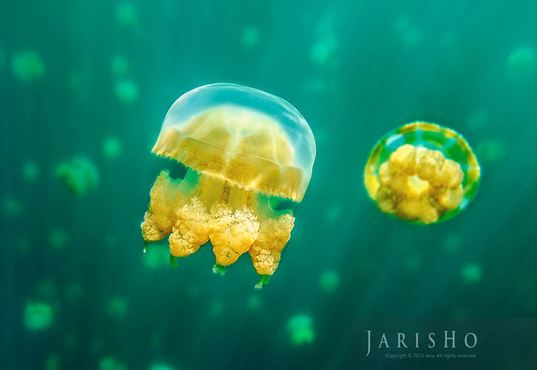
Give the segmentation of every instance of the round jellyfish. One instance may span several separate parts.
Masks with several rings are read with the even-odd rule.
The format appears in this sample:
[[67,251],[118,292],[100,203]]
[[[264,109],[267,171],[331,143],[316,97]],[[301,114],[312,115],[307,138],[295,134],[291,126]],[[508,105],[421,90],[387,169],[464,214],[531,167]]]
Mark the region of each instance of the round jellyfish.
[[24,179],[29,182],[34,182],[38,179],[40,170],[38,165],[35,161],[31,160],[26,160],[23,164],[22,170],[22,174]]
[[147,247],[143,258],[143,262],[146,267],[151,270],[156,270],[165,266],[170,266],[169,254],[167,245],[161,245],[157,243],[148,248]]
[[313,342],[315,335],[313,327],[313,322],[310,316],[306,314],[297,314],[288,321],[287,326],[290,333],[292,342],[294,345],[298,345],[309,344]]
[[54,249],[58,249],[59,250],[65,248],[69,244],[71,237],[68,232],[64,229],[60,227],[56,227],[49,231],[48,240],[48,245]]
[[156,362],[152,364],[151,364],[149,368],[149,370],[173,370],[175,369],[166,363],[162,362]]
[[121,297],[115,296],[108,301],[106,308],[107,313],[110,317],[117,318],[121,318],[123,317],[127,314],[129,306],[127,301]]
[[63,162],[57,166],[56,173],[57,177],[73,195],[78,196],[83,195],[97,187],[99,180],[99,175],[97,169],[93,163],[87,159],[83,158],[75,158],[70,161]]
[[139,95],[139,91],[137,85],[133,81],[126,79],[118,81],[115,85],[115,92],[118,99],[123,103],[127,104],[131,104],[137,100]]
[[532,47],[526,46],[521,46],[512,51],[508,58],[508,75],[514,80],[520,80],[531,77],[535,72],[536,67],[537,55],[535,51]]
[[474,284],[480,281],[482,276],[482,270],[480,265],[476,263],[470,262],[464,265],[461,270],[461,277],[464,282],[464,283],[469,284],[469,285]]
[[102,146],[102,151],[105,156],[109,159],[116,159],[122,155],[123,149],[121,142],[116,138],[112,136],[109,136],[103,141]]
[[112,356],[109,356],[102,358],[99,363],[99,370],[126,370],[126,366],[121,362],[117,360],[113,357]]
[[327,292],[331,292],[337,289],[340,279],[339,275],[336,271],[332,270],[328,270],[326,271],[325,271],[321,274],[319,279],[319,283],[323,291]]
[[253,88],[227,83],[218,83],[200,87],[186,93],[175,102],[167,113],[157,141],[152,151],[156,154],[182,163],[188,168],[183,180],[173,180],[167,171],[161,171],[150,193],[150,203],[141,226],[143,238],[148,242],[160,240],[168,236],[171,256],[184,257],[197,251],[201,245],[210,240],[216,257],[215,271],[232,264],[244,253],[249,252],[254,267],[264,281],[275,272],[280,260],[280,253],[288,241],[294,225],[292,210],[285,208],[285,200],[301,202],[310,180],[316,151],[313,133],[305,119],[291,104],[280,98]]
[[54,320],[54,314],[52,309],[49,304],[37,302],[39,303],[28,303],[25,308],[24,313],[24,324],[27,329],[34,331],[41,331],[49,328]]
[[370,155],[364,171],[364,183],[369,195],[383,212],[394,215],[399,219],[418,224],[430,224],[446,220],[456,215],[467,206],[477,192],[480,176],[480,168],[476,157],[465,139],[455,131],[433,123],[423,122],[413,122],[402,126],[388,133],[377,142]]
[[15,54],[12,58],[11,63],[12,71],[17,79],[24,83],[31,83],[40,79],[45,75],[46,69],[39,54],[33,51],[26,51]]

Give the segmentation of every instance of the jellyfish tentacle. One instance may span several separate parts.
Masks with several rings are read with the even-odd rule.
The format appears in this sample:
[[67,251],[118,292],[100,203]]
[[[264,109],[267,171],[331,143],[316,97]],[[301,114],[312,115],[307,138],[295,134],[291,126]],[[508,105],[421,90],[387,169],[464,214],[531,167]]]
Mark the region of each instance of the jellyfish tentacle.
[[191,201],[176,211],[176,220],[172,233],[169,238],[170,252],[173,256],[180,257],[184,257],[196,252],[202,244],[206,243],[209,239],[209,234],[211,229],[210,216],[203,204],[196,196]]
[[261,217],[259,231],[257,238],[249,250],[249,253],[254,267],[259,275],[272,275],[276,270],[280,260],[281,252],[290,238],[290,234],[294,226],[294,217],[288,214],[284,214],[277,218]]
[[154,184],[150,192],[150,202],[148,208],[141,226],[143,238],[147,241],[155,241],[163,239],[171,233],[174,222],[174,211],[177,205],[182,203],[182,198],[177,190],[179,183],[171,178],[168,171],[161,171]]
[[259,224],[256,216],[252,210],[246,207],[234,211],[228,204],[221,202],[211,208],[212,228],[210,237],[217,264],[224,266],[232,264],[243,254],[247,252],[258,236]]

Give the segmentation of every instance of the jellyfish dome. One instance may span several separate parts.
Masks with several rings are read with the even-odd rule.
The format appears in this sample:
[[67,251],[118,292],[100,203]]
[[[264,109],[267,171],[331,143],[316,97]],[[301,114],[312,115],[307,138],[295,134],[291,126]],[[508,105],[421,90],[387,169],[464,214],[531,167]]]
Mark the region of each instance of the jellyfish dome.
[[454,216],[464,209],[474,197],[478,188],[480,177],[480,168],[476,157],[466,140],[454,130],[432,123],[424,122],[414,122],[402,126],[388,133],[377,142],[370,155],[364,171],[364,180],[366,189],[371,199],[375,201],[382,211],[403,220],[420,224],[430,224],[446,220]]
[[149,242],[169,236],[171,255],[179,257],[189,255],[210,239],[218,266],[226,266],[235,262],[242,253],[249,252],[257,272],[262,275],[271,275],[278,265],[281,251],[289,239],[295,221],[290,211],[275,210],[282,199],[301,202],[311,178],[316,148],[313,134],[306,120],[291,104],[280,98],[253,88],[227,83],[218,83],[200,87],[186,93],[173,104],[166,116],[152,153],[183,163],[188,169],[184,179],[176,181],[165,171],[161,173],[151,191],[151,201],[142,226],[143,238]]
[[294,200],[301,201],[310,180],[315,154],[315,144],[311,130],[302,115],[291,105],[279,97],[251,88],[234,84],[219,83],[200,87],[185,94],[174,103],[167,114],[159,137],[153,149],[154,153],[177,160],[187,166],[205,174],[226,179],[230,183],[249,189]]

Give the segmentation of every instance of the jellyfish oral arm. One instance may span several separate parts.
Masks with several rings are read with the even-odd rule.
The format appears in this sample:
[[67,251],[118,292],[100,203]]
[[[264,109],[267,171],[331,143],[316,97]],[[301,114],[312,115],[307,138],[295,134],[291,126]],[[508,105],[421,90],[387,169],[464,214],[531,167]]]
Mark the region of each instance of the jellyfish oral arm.
[[267,198],[255,192],[229,185],[225,181],[198,173],[189,169],[184,180],[173,180],[167,171],[161,171],[151,191],[151,201],[141,226],[143,238],[148,241],[157,241],[169,236],[170,254],[176,257],[185,257],[197,251],[199,247],[210,240],[216,260],[216,265],[227,266],[234,263],[243,254],[249,251],[255,270],[261,275],[272,275],[278,266],[281,252],[290,238],[294,223],[294,217],[285,212],[279,213],[271,210],[270,205],[265,204]]

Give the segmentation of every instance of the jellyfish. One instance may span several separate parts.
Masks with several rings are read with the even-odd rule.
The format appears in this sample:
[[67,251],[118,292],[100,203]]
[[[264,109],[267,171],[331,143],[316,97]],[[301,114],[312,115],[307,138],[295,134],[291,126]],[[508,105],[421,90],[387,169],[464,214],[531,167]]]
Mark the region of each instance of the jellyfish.
[[339,275],[336,271],[332,270],[329,270],[325,271],[321,274],[319,279],[319,283],[323,291],[327,292],[331,292],[336,290],[339,284],[340,279]]
[[126,58],[120,55],[115,55],[111,57],[110,66],[111,71],[113,76],[119,78],[123,77],[127,75],[130,69],[129,62]]
[[115,137],[113,136],[109,136],[103,141],[102,146],[102,151],[105,156],[109,159],[116,159],[122,155],[123,149],[121,142]]
[[11,65],[12,71],[15,77],[19,80],[24,83],[31,83],[35,81],[39,80],[45,75],[46,69],[44,64],[40,56],[37,52],[33,51],[24,51],[14,55],[11,60]]
[[467,262],[461,269],[461,277],[464,282],[465,283],[469,285],[475,284],[476,283],[480,281],[482,276],[482,270],[480,265],[476,263],[472,262]]
[[143,262],[145,267],[151,270],[157,270],[169,264],[169,254],[167,245],[162,245],[159,243],[155,243],[150,248],[146,248],[146,252],[143,257]]
[[122,362],[111,356],[106,356],[99,361],[99,370],[126,370],[126,367]]
[[128,302],[124,298],[117,296],[113,296],[108,302],[106,306],[106,311],[108,315],[113,318],[123,318],[127,314],[129,306]]
[[80,157],[59,164],[56,170],[56,176],[71,193],[76,196],[80,196],[83,195],[97,187],[99,180],[99,174],[97,169],[93,163],[90,160]]
[[125,1],[118,4],[116,8],[116,18],[117,24],[121,27],[128,29],[135,29],[139,26],[138,11],[137,5],[130,2]]
[[54,249],[63,249],[70,243],[71,237],[69,233],[65,229],[61,227],[55,227],[49,231],[48,238],[48,245]]
[[309,344],[313,342],[315,335],[313,327],[313,322],[310,316],[306,314],[297,314],[290,318],[287,324],[287,327],[290,333],[292,344],[297,345]]
[[52,309],[50,305],[45,303],[39,302],[30,302],[26,304],[24,312],[24,316],[23,320],[26,328],[33,331],[40,331],[48,329],[51,326],[54,319],[54,314]]
[[423,122],[414,122],[402,126],[390,132],[378,141],[371,153],[365,168],[364,175],[365,186],[370,198],[376,202],[380,210],[403,220],[419,224],[431,224],[449,219],[464,209],[474,197],[478,188],[480,176],[480,168],[476,157],[465,139],[455,131],[433,123]]
[[517,80],[519,81],[533,76],[535,72],[536,67],[537,55],[535,51],[532,47],[528,46],[522,46],[513,50],[508,57],[508,76],[513,80]]
[[149,370],[174,370],[174,368],[166,363],[164,362],[155,362],[150,365]]
[[29,159],[23,163],[22,170],[22,175],[24,179],[25,180],[29,182],[34,182],[38,179],[40,171],[38,164],[34,161]]
[[58,354],[53,352],[54,353],[49,353],[46,358],[43,366],[44,370],[57,370],[61,368],[61,362],[60,358]]
[[259,46],[261,35],[260,37],[260,32],[258,28],[253,26],[248,26],[243,29],[241,37],[241,45],[244,50],[254,50]]
[[138,98],[139,94],[139,90],[137,85],[132,81],[128,79],[123,79],[115,82],[115,93],[117,97],[122,103],[127,104],[131,104],[135,102]]
[[243,254],[248,252],[256,272],[266,280],[278,267],[281,252],[289,240],[295,219],[288,205],[301,202],[310,180],[316,151],[313,133],[305,119],[292,105],[280,98],[256,89],[230,83],[217,83],[196,88],[180,97],[168,111],[157,141],[152,151],[156,154],[184,164],[187,168],[184,179],[174,180],[166,170],[160,173],[150,193],[150,203],[141,226],[143,238],[148,242],[160,240],[168,236],[171,257],[184,257],[193,253],[210,240],[216,260],[215,271],[232,264]]
[[2,204],[2,210],[5,215],[6,216],[12,219],[16,219],[17,218],[23,213],[24,209],[24,207],[20,201],[16,198],[11,196],[7,196],[3,199]]

